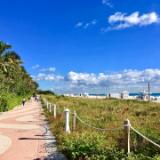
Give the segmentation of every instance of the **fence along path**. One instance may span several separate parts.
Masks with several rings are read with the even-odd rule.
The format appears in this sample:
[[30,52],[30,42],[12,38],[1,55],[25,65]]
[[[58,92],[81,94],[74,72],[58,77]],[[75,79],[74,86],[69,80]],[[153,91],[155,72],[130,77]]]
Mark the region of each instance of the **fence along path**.
[[123,127],[113,128],[98,128],[89,124],[83,120],[77,115],[76,114],[76,118],[82,123],[86,126],[96,130],[103,131],[112,131],[123,130]]
[[[76,111],[72,112],[68,109],[66,109],[64,110],[65,116],[65,131],[66,133],[70,133],[71,132],[70,127],[69,118],[70,120],[70,112],[73,116],[73,130],[76,130],[76,119],[80,121],[81,123],[87,127],[100,131],[115,131],[124,130],[125,140],[126,147],[125,150],[129,155],[130,151],[130,140],[131,142],[130,136],[130,132],[132,131],[137,134],[144,139],[155,146],[156,147],[160,149],[160,145],[155,142],[147,137],[141,133],[131,125],[130,121],[128,119],[124,121],[124,125],[116,128],[99,128],[87,123],[87,122],[83,120],[77,115]],[[49,108],[52,106],[54,106],[53,113],[55,115],[56,115],[57,109],[56,104],[53,105],[46,100],[47,99],[42,99],[42,100],[44,103],[46,107],[49,112],[53,110]],[[50,107],[49,106],[50,103]]]

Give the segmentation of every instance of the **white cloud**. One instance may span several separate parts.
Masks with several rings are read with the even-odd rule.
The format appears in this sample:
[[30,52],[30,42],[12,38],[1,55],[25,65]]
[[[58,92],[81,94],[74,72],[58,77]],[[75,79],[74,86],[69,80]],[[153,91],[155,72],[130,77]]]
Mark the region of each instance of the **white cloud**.
[[114,30],[118,30],[127,28],[135,26],[145,26],[153,24],[159,23],[160,21],[159,15],[155,12],[146,13],[141,15],[140,14],[137,10],[136,12],[131,13],[133,14],[128,15],[125,13],[117,12],[114,14],[110,16],[109,15],[108,21],[110,25],[111,25],[109,29]]
[[91,26],[93,26],[97,24],[97,20],[95,18],[94,20],[87,22],[79,22],[74,26],[77,28],[81,28],[86,29]]
[[37,69],[41,67],[39,66],[41,65],[37,64],[33,66],[32,65],[32,69]]
[[56,68],[54,67],[51,67],[47,68],[43,68],[39,70],[42,72],[55,72],[56,70]]
[[32,69],[39,71],[39,72],[52,73],[56,71],[56,68],[54,67],[42,68],[39,64],[35,64],[37,65],[32,66]]
[[66,91],[72,91],[72,92],[76,91],[76,92],[80,91],[96,93],[97,92],[101,93],[105,91],[106,91],[106,89],[110,90],[111,92],[113,91],[128,90],[132,92],[135,91],[140,91],[144,90],[147,86],[147,82],[150,81],[153,88],[158,90],[158,87],[160,83],[160,69],[151,69],[139,70],[135,70],[129,69],[131,70],[125,70],[117,72],[107,73],[97,73],[99,74],[91,73],[80,73],[72,71],[68,72],[65,76],[55,74],[45,73],[44,72],[37,74],[39,75],[31,76],[37,81],[45,81],[56,82],[56,86],[53,86],[62,92],[63,90]]
[[41,80],[52,81],[56,80],[57,81],[62,81],[68,82],[75,85],[89,85],[87,86],[93,85],[98,86],[117,85],[136,84],[146,83],[146,82],[150,81],[154,83],[156,83],[160,82],[160,69],[153,69],[137,70],[133,70],[129,69],[131,70],[126,70],[119,72],[107,74],[103,73],[96,74],[94,73],[80,73],[72,71],[71,71],[65,76],[58,75],[54,74],[40,73],[36,76],[32,76],[37,80]]
[[83,22],[79,22],[74,26],[78,28],[79,27],[83,26]]
[[111,8],[113,8],[113,4],[109,1],[111,0],[102,0],[102,4],[107,6]]
[[83,85],[97,84],[97,79],[95,74],[91,73],[92,74],[86,73],[78,73],[71,71],[71,73],[70,71],[66,77],[66,80],[69,81],[74,84],[85,84]]
[[39,81],[60,81],[64,79],[64,77],[63,76],[51,74],[40,73],[36,76],[33,76],[34,80]]
[[65,79],[71,83],[75,85],[83,85],[90,86],[90,85],[95,86],[99,86],[118,85],[126,85],[139,84],[146,83],[149,81],[153,82],[154,83],[158,83],[160,80],[160,69],[147,69],[142,71],[134,70],[125,70],[121,72],[113,73],[109,74],[101,73],[97,74],[91,73],[77,73],[72,71],[68,73],[68,74]]

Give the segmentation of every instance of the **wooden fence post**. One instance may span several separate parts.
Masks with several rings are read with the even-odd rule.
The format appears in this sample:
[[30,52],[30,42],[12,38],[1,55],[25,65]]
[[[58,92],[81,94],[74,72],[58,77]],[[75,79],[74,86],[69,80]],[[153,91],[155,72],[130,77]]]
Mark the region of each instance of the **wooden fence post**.
[[73,122],[72,127],[74,128],[72,128],[74,132],[76,129],[76,111],[74,111],[73,116],[73,120],[72,124]]
[[57,111],[56,107],[57,109],[56,104],[54,104],[53,107],[54,107],[53,110],[53,115],[56,120],[56,109]]
[[70,133],[69,119],[70,111],[69,109],[65,109],[64,111],[65,115],[65,131],[66,133]]
[[125,150],[127,154],[130,154],[130,130],[131,124],[129,120],[127,118],[124,122],[124,136],[125,146]]

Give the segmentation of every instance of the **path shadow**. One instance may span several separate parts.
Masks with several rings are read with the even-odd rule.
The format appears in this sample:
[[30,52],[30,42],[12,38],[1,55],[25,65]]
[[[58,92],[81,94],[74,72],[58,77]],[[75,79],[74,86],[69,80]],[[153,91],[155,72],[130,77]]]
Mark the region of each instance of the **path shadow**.
[[56,153],[55,153],[43,158],[38,158],[32,160],[67,160],[67,158],[62,154],[58,152]]
[[22,138],[18,138],[18,140],[56,140],[53,138],[44,138],[46,137],[42,138],[38,138],[28,137],[20,137]]
[[[37,137],[45,137],[43,136],[48,137],[52,137],[49,135],[34,135]],[[54,137],[54,139],[55,139],[55,138]],[[53,140],[53,139],[52,138],[52,140]]]

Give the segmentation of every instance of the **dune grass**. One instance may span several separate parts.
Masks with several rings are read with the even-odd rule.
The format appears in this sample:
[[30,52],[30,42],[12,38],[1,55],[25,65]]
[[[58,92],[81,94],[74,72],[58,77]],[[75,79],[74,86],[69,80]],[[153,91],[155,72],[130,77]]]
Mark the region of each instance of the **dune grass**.
[[[72,112],[76,111],[78,116],[89,124],[101,128],[110,128],[123,127],[123,123],[125,119],[129,119],[133,127],[140,131],[142,133],[156,142],[160,144],[160,104],[156,103],[146,102],[131,100],[127,100],[105,99],[104,100],[98,99],[74,98],[59,96],[55,96],[43,95],[42,97],[46,98],[49,102],[57,104],[58,115],[56,121],[51,114],[47,113],[48,118],[52,128],[52,130],[57,137],[60,149],[65,152],[69,159],[97,159],[95,160],[104,159],[137,159],[135,160],[144,159],[154,159],[158,160],[158,155],[160,154],[160,150],[154,146],[145,141],[134,133],[131,131],[131,149],[132,153],[130,157],[126,156],[124,152],[124,140],[123,131],[109,132],[99,132],[85,126],[78,121],[77,122],[77,127],[75,131],[68,135],[64,134],[64,118],[63,114],[64,108],[69,108]],[[70,122],[72,125],[72,117]]]

